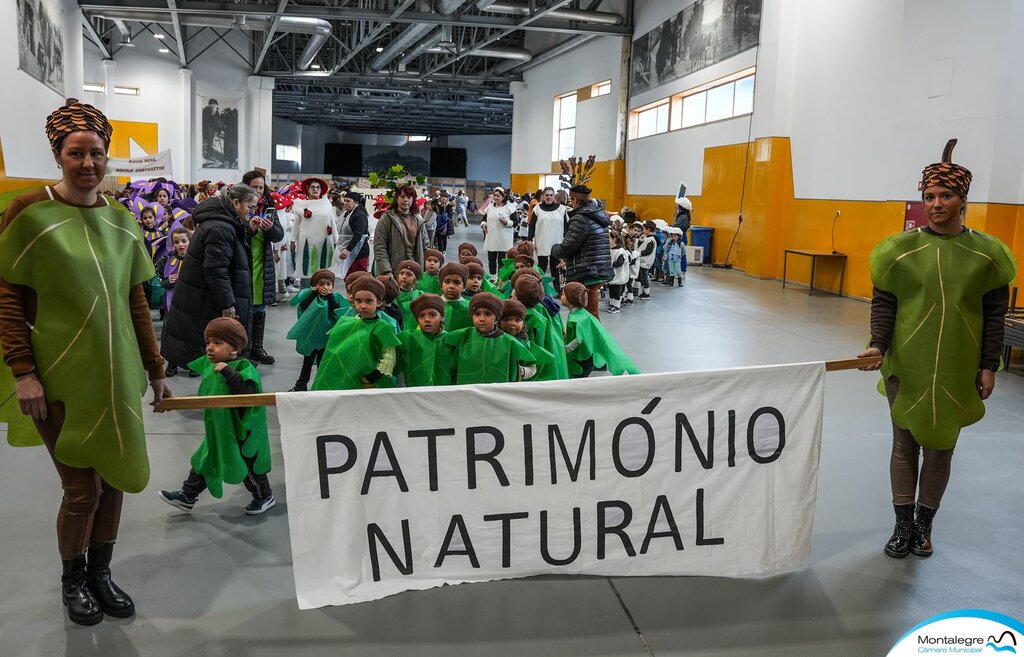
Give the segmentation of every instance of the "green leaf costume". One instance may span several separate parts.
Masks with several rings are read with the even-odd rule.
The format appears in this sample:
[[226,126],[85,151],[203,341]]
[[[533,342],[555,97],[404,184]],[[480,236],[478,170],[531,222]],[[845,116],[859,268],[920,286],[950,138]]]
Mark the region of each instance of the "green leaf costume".
[[[96,208],[79,208],[46,199],[26,207],[0,236],[0,278],[10,283],[34,288],[38,297],[38,311],[31,337],[34,359],[49,402],[64,401],[66,418],[54,452],[57,460],[71,467],[96,469],[107,483],[126,492],[141,492],[149,481],[149,467],[140,405],[147,383],[128,302],[130,288],[154,277],[154,268],[133,215],[119,204],[104,197],[108,205]],[[17,447],[43,444],[32,424],[12,415],[20,412],[14,396],[14,379],[6,365],[0,378],[0,420],[9,422],[8,442]]]
[[399,336],[401,342],[400,351],[400,366],[404,374],[405,386],[410,387],[445,385],[451,385],[454,362],[454,347],[445,342],[445,331],[435,335],[425,334],[418,327],[401,332]]
[[[536,343],[531,341],[528,337],[517,338],[521,344],[527,348],[534,357],[537,368],[537,374],[529,381],[541,381],[558,380],[555,371],[556,360],[553,354]],[[564,363],[564,348],[562,362]]]
[[410,304],[414,300],[425,293],[418,289],[414,289],[409,291],[401,290],[395,302],[401,310],[403,321],[403,326],[406,330],[416,327],[418,323],[411,310]]
[[480,291],[485,292],[489,292],[496,295],[501,299],[505,299],[508,295],[504,293],[497,287],[485,276],[482,280]]
[[582,374],[581,362],[592,357],[596,369],[606,369],[613,375],[630,374],[641,374],[640,370],[624,352],[607,330],[597,319],[584,308],[577,308],[569,313],[566,328],[565,341],[567,345],[577,339],[580,345],[567,355],[570,374],[575,377]]
[[534,380],[540,381],[553,380],[564,380],[569,378],[569,368],[565,352],[565,344],[560,317],[551,317],[542,306],[539,304],[527,310],[525,324],[530,342],[539,346],[551,354],[554,360],[549,367],[541,368]]
[[[223,483],[241,484],[249,472],[243,457],[255,460],[252,471],[256,474],[265,474],[271,470],[271,457],[265,407],[248,408],[217,408],[204,410],[205,438],[191,458],[192,470],[204,476],[210,493],[217,498],[223,497]],[[189,363],[189,369],[201,374],[198,396],[230,395],[231,391],[222,375],[214,371],[215,364],[204,356]],[[237,371],[243,380],[255,382],[255,393],[262,392],[261,379],[256,367],[245,358],[239,358],[226,364]]]
[[512,275],[515,271],[515,263],[514,259],[507,258],[503,258],[497,274],[498,283],[503,287],[510,280]]
[[519,363],[534,363],[535,357],[515,338],[505,333],[501,333],[495,337],[484,337],[474,327],[448,333],[445,337],[445,342],[456,348],[456,383],[461,384],[514,382],[519,379]]
[[[297,308],[298,320],[285,337],[296,341],[296,351],[306,357],[316,350],[324,348],[327,343],[327,332],[335,325],[330,316],[328,301],[311,288],[305,288],[290,300],[289,304],[296,307],[312,295],[317,295],[305,311]],[[333,293],[334,300],[338,303],[337,317],[343,316],[345,311],[351,307],[340,293]]]
[[472,328],[473,326],[469,308],[469,300],[461,297],[457,300],[453,301],[445,299],[445,308],[444,327],[447,332],[451,332],[465,328]]
[[418,288],[422,293],[430,293],[440,295],[442,294],[441,287],[441,282],[438,275],[425,272],[419,281]]
[[983,323],[982,298],[986,292],[1008,284],[1015,277],[1016,267],[1012,254],[1002,242],[986,234],[971,230],[952,235],[934,235],[919,229],[887,238],[874,249],[870,258],[872,283],[878,288],[893,293],[898,301],[896,321],[890,347],[883,360],[883,380],[893,375],[899,379],[900,387],[891,409],[892,420],[899,426],[909,430],[922,447],[946,450],[955,447],[960,429],[981,419],[986,411],[975,385],[980,360]]
[[[346,390],[362,388],[361,378],[375,370],[385,348],[398,346],[400,342],[392,325],[382,320],[385,315],[381,314],[377,320],[364,320],[358,317],[342,317],[328,333],[328,340],[324,356],[319,366],[311,390]],[[393,377],[383,376],[374,385],[378,388],[389,388],[393,386]]]

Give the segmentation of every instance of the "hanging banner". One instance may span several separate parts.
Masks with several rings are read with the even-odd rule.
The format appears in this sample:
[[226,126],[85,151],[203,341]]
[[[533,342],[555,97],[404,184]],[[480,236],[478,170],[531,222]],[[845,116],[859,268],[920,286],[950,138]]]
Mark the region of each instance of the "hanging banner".
[[172,177],[172,171],[171,150],[164,150],[152,155],[129,158],[108,158],[106,168],[106,175],[139,178]]
[[808,555],[815,507],[822,411],[824,363],[544,382],[360,391],[278,394],[296,592],[300,609],[368,601],[404,591],[541,574],[757,576],[797,567]]

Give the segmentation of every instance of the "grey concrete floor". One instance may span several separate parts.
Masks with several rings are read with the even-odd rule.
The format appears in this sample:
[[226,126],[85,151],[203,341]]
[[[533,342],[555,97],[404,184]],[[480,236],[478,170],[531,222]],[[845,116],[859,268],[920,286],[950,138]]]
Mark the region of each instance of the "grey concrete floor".
[[[534,578],[412,592],[364,604],[299,612],[295,605],[280,449],[275,444],[273,481],[281,502],[263,518],[242,515],[248,494],[239,486],[219,501],[206,497],[191,516],[176,512],[156,498],[159,488],[178,487],[203,430],[199,413],[146,415],[153,476],[145,493],[127,497],[114,568],[116,579],[137,600],[138,617],[82,629],[65,620],[59,596],[60,566],[52,527],[61,491],[44,450],[0,447],[0,475],[7,498],[0,508],[0,655],[7,657],[94,656],[201,656],[268,657],[338,655],[627,655],[848,656],[883,655],[908,628],[931,615],[958,608],[985,608],[1024,618],[1024,528],[1019,511],[1022,502],[1024,377],[1000,372],[985,420],[963,431],[955,459],[952,480],[935,526],[936,553],[932,558],[895,561],[880,550],[892,527],[887,471],[890,437],[886,403],[874,390],[875,375],[847,372],[828,374],[818,504],[811,557],[805,567],[790,574],[755,580],[707,578]],[[644,372],[690,370],[850,357],[866,342],[869,305],[853,300],[816,296],[730,271],[692,267],[684,289],[655,288],[654,297],[604,320]],[[279,364],[261,369],[266,390],[288,390],[301,362],[283,336],[292,323],[293,311],[283,304],[270,310],[267,345]],[[171,382],[177,395],[193,394],[197,380],[178,376]],[[271,413],[272,443],[279,432],[275,413]]]

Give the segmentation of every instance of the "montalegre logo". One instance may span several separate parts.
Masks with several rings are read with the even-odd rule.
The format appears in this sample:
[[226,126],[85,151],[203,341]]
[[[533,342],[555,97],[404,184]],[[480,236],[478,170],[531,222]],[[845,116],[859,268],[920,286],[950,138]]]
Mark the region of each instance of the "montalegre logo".
[[972,654],[989,655],[1017,655],[1019,651],[1024,651],[1024,624],[1014,618],[986,610],[967,609],[949,612],[929,618],[911,630],[899,640],[889,653],[889,657],[908,657],[912,655]]

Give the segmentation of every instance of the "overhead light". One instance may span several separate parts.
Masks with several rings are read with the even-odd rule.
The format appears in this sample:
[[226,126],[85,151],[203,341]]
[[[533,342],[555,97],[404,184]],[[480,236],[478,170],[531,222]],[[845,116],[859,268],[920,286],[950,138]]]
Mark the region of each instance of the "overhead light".
[[375,52],[379,53],[382,52],[383,52],[384,48],[379,46],[375,48]]
[[159,54],[160,53],[169,53],[170,51],[169,49],[165,47],[162,47],[158,49]]
[[161,39],[161,40],[165,38],[165,35],[162,33],[154,33],[153,37],[157,39]]
[[312,69],[319,70],[321,69],[321,65],[317,64],[318,63],[313,63],[311,66]]
[[131,48],[135,47],[131,40],[131,36],[130,33],[123,33],[122,36],[121,41],[116,44],[119,47]]

